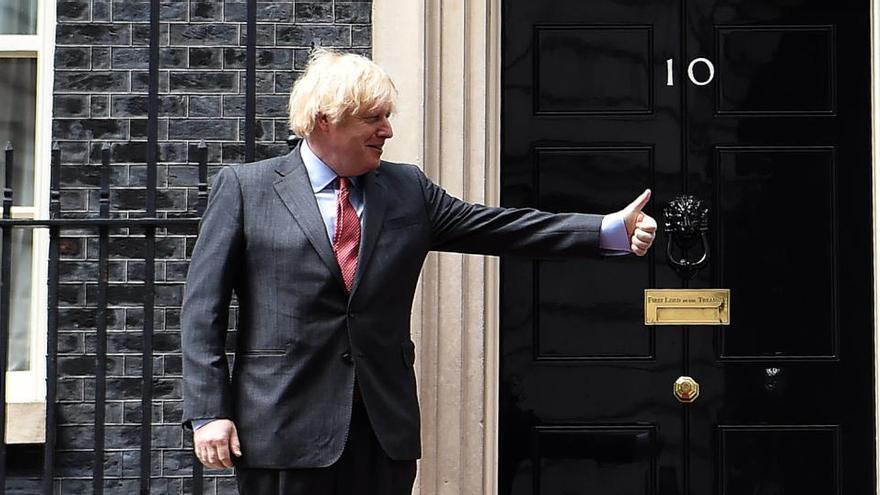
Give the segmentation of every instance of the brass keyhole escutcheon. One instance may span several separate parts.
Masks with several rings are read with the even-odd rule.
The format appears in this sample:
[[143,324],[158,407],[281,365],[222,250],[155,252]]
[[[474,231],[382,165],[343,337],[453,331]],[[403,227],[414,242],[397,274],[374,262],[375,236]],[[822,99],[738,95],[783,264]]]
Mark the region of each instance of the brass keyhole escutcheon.
[[674,386],[673,388],[675,397],[682,403],[693,403],[699,395],[699,384],[692,378],[688,376],[681,376],[674,382]]

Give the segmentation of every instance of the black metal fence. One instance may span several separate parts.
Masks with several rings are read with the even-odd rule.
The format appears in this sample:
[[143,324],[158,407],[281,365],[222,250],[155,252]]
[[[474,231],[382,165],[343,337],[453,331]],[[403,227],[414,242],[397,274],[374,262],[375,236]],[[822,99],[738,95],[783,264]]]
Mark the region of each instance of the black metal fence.
[[[136,229],[144,233],[143,254],[144,268],[141,390],[139,493],[148,494],[155,479],[151,479],[153,447],[151,406],[154,398],[153,358],[154,350],[154,313],[157,230],[174,228],[195,231],[207,202],[207,147],[201,142],[195,157],[188,157],[189,163],[198,162],[198,201],[196,211],[181,218],[160,218],[157,214],[157,173],[160,102],[160,10],[164,4],[156,0],[149,1],[148,39],[149,59],[147,78],[146,153],[142,160],[146,167],[145,214],[139,218],[124,218],[111,210],[110,169],[111,146],[106,143],[101,150],[99,210],[97,215],[61,211],[61,151],[57,145],[53,146],[51,157],[50,204],[48,219],[13,219],[11,213],[13,201],[12,174],[15,155],[11,145],[5,149],[5,176],[0,223],[2,238],[2,257],[0,261],[0,399],[5,397],[10,328],[12,234],[15,229],[47,228],[49,232],[46,381],[46,434],[42,472],[41,490],[44,495],[53,494],[59,468],[58,451],[59,343],[59,297],[62,231],[68,229],[84,230],[98,234],[98,273],[95,315],[94,379],[94,436],[91,469],[93,493],[102,494],[105,489],[105,474],[107,427],[105,414],[108,392],[107,368],[108,284],[110,277],[110,235],[118,229]],[[258,5],[255,0],[247,0],[243,35],[246,47],[244,70],[244,106],[243,159],[247,162],[255,160],[258,125],[256,119],[257,67],[257,25]],[[0,492],[5,493],[7,473],[7,448],[4,428],[0,427]],[[192,465],[192,493],[203,493],[203,473],[201,464],[190,454]],[[6,407],[0,407],[0,425],[6,425]]]
[[[69,228],[98,230],[98,276],[96,318],[94,446],[92,469],[94,493],[103,493],[105,453],[105,410],[107,395],[107,333],[109,265],[109,245],[111,229],[138,229],[144,231],[143,257],[145,266],[143,298],[144,321],[143,325],[140,458],[140,493],[150,493],[152,443],[151,439],[153,387],[153,346],[156,240],[156,229],[180,227],[196,228],[207,204],[208,191],[207,148],[203,141],[198,147],[195,158],[198,165],[198,198],[195,216],[180,218],[158,218],[156,212],[156,179],[155,152],[151,153],[154,166],[147,168],[146,215],[139,218],[112,218],[110,204],[110,145],[105,143],[101,150],[99,210],[97,218],[83,218],[81,213],[71,217],[62,212],[60,199],[61,155],[57,144],[52,148],[49,219],[13,219],[11,213],[13,202],[13,167],[15,156],[11,143],[5,146],[5,177],[0,224],[2,239],[2,254],[0,258],[0,371],[7,369],[10,329],[12,239],[13,229],[49,228],[47,347],[46,364],[46,434],[42,478],[42,494],[52,495],[56,466],[57,407],[59,295],[60,244],[62,229]],[[0,491],[5,493],[7,456],[5,428],[0,427]],[[203,473],[201,464],[192,456],[192,493],[202,493]],[[0,399],[6,396],[6,372],[0,372]],[[0,407],[0,425],[6,425],[6,407]]]

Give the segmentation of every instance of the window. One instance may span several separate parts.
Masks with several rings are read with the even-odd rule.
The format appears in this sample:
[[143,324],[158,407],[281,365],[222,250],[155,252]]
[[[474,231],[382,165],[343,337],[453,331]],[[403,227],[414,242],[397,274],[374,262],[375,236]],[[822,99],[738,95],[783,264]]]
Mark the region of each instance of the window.
[[[54,45],[55,3],[47,0],[0,0],[0,103],[0,148],[10,142],[15,148],[12,216],[16,218],[46,218],[48,214],[49,177],[51,153],[53,49]],[[16,228],[13,233],[10,337],[7,377],[7,403],[45,402],[46,308],[46,287],[48,247],[48,234],[46,230]],[[6,165],[0,155],[0,165]]]

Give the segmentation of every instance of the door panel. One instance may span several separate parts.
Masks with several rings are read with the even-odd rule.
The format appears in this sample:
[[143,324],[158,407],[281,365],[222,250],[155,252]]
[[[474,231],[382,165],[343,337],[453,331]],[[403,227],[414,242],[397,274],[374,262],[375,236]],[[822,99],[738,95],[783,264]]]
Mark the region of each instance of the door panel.
[[650,26],[564,25],[535,26],[536,82],[535,115],[580,114],[609,114],[652,113],[652,31]]
[[777,114],[805,115],[810,114],[831,114],[835,112],[834,62],[834,30],[832,26],[719,26],[715,26],[717,59],[720,75],[718,84],[716,109],[718,114]]
[[719,492],[726,495],[739,494],[777,493],[830,494],[839,493],[839,469],[838,465],[839,439],[837,428],[820,426],[802,427],[755,426],[747,427],[721,426],[719,430],[719,449],[717,454],[721,468],[720,475]]
[[[537,359],[585,359],[617,357],[624,358],[650,358],[653,354],[653,333],[646,331],[636,316],[640,310],[640,303],[632,297],[650,283],[649,271],[644,263],[632,263],[628,260],[598,262],[594,260],[536,261],[535,293],[538,305],[535,326]],[[534,149],[536,208],[552,211],[604,211],[611,205],[630,201],[634,184],[651,184],[653,173],[652,148],[632,147],[543,147]],[[620,278],[618,283],[584,297],[590,288],[607,286],[606,281]]]
[[[717,148],[715,180],[717,190],[715,260],[718,265],[720,286],[730,289],[736,296],[736,318],[730,326],[720,331],[721,357],[729,359],[769,357],[780,359],[799,357],[817,357],[832,358],[836,356],[837,328],[834,308],[837,294],[834,264],[836,256],[833,188],[835,173],[833,147],[795,148],[744,147]],[[798,243],[797,248],[780,238],[781,216],[771,213],[788,211],[797,204],[797,216],[808,219],[808,242]]]
[[648,426],[624,427],[583,426],[579,427],[538,427],[535,431],[539,469],[534,488],[536,493],[583,493],[585,487],[600,484],[611,488],[610,493],[633,495],[655,493],[653,475],[656,470],[656,429]]

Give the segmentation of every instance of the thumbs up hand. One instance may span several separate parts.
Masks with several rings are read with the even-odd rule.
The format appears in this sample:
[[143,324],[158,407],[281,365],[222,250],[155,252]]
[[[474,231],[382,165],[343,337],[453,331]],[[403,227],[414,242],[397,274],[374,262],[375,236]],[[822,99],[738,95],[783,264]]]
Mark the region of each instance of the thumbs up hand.
[[657,226],[655,219],[641,211],[650,199],[651,195],[650,189],[646,189],[642,194],[620,212],[622,214],[628,235],[630,239],[630,250],[638,256],[644,256],[653,243],[656,234]]

